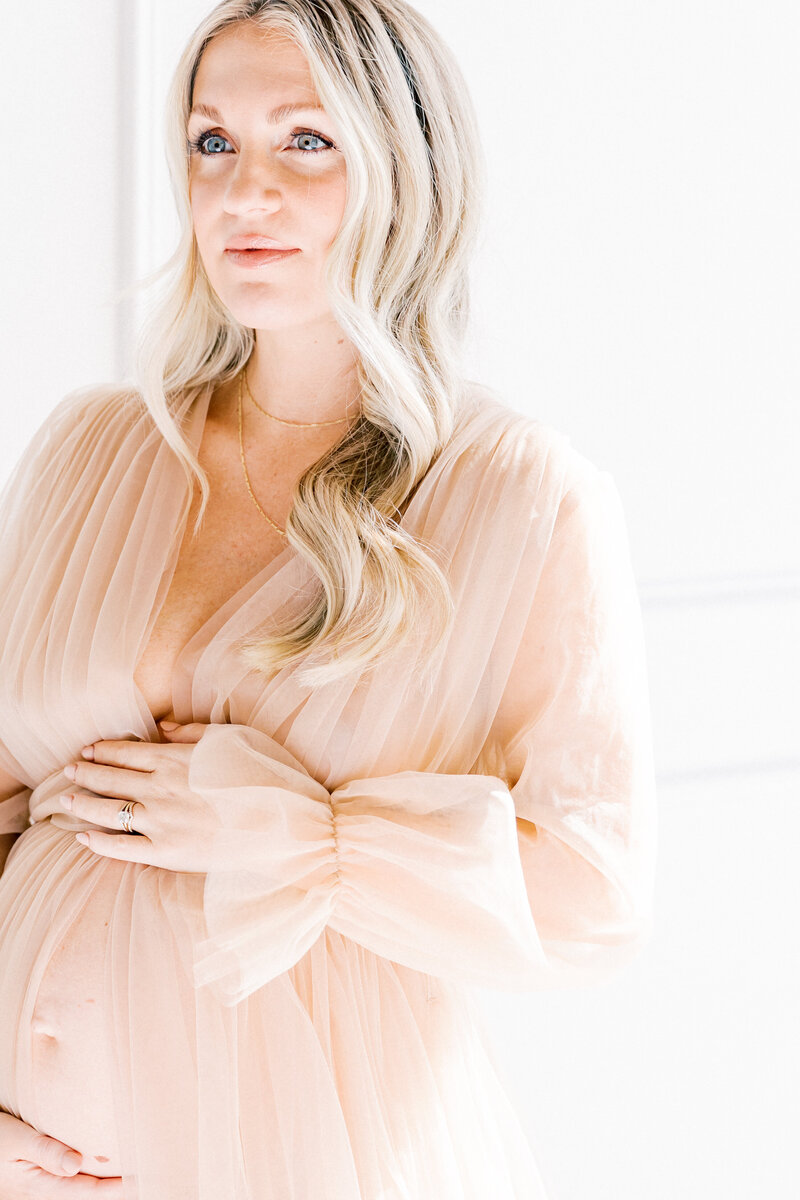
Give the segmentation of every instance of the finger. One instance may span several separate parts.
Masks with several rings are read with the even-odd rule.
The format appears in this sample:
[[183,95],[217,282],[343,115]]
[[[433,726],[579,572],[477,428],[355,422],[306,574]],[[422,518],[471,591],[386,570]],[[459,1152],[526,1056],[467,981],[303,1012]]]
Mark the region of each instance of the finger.
[[27,1125],[23,1127],[26,1131],[30,1129],[30,1145],[24,1147],[27,1160],[55,1175],[74,1176],[82,1165],[83,1160],[81,1154],[66,1144],[32,1129]]
[[160,721],[159,726],[163,733],[170,741],[185,743],[190,742],[194,743],[199,741],[205,732],[209,727],[208,723],[196,722],[183,725],[178,725],[173,729],[166,729]]
[[69,763],[70,771],[65,768],[64,773],[71,781],[88,790],[98,794],[122,799],[155,798],[157,790],[153,777],[153,770],[140,770],[115,766],[109,766],[91,762]]
[[[84,793],[62,793],[58,798],[63,808],[74,816],[103,827],[115,833],[124,832],[119,817],[121,807],[119,799]],[[153,831],[150,819],[152,815],[142,801],[137,801],[133,812],[134,832],[150,836]]]
[[76,834],[76,840],[98,855],[123,861],[154,865],[152,854],[152,842],[145,836],[134,836],[130,834],[107,834],[92,830]]
[[82,749],[82,759],[97,764],[125,767],[144,771],[156,769],[164,752],[163,743],[129,739],[101,739]]

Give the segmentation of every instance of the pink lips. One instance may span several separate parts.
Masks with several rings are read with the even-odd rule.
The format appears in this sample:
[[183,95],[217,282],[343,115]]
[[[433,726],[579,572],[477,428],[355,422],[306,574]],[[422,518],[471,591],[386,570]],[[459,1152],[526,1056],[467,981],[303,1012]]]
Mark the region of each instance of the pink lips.
[[294,248],[283,250],[259,249],[246,250],[232,249],[226,249],[225,254],[230,260],[245,268],[254,268],[286,258],[300,251]]

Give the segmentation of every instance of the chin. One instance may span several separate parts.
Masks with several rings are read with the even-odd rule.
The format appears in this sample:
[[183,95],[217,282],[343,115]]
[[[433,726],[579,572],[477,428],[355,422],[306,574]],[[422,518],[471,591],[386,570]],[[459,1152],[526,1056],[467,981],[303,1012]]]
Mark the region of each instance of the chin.
[[313,301],[300,301],[296,297],[274,298],[267,302],[254,302],[248,303],[240,297],[221,297],[226,308],[241,325],[256,330],[274,330],[298,327],[331,315],[330,304],[315,297]]

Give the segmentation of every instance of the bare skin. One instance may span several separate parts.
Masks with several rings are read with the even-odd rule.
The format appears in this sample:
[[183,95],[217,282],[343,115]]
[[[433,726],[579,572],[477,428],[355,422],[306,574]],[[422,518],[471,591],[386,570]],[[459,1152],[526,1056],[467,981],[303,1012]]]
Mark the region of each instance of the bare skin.
[[[0,1112],[0,1195],[3,1200],[85,1200],[92,1197],[108,1200],[121,1200],[123,1194],[121,1177],[100,1178],[81,1172],[82,1160],[80,1155],[62,1142],[42,1134],[11,1114]],[[71,1166],[65,1166],[61,1161],[69,1150],[75,1158]]]
[[[13,1114],[0,1109],[0,1199],[5,1200],[35,1200],[67,1196],[80,1200],[96,1193],[97,1187],[102,1184],[106,1190],[102,1193],[111,1198],[122,1198],[121,1178],[113,1168],[104,1172],[102,1164],[110,1159],[83,1154],[75,1145],[46,1134]],[[66,1166],[62,1164],[63,1156],[69,1152],[75,1160]],[[2,788],[6,796],[20,789],[18,784],[15,788]],[[37,1038],[55,1046],[48,1038]],[[36,1037],[37,1030],[32,1025],[32,1031]]]
[[[210,403],[198,458],[209,479],[210,495],[199,534],[193,539],[192,532],[199,505],[199,489],[195,493],[175,571],[165,600],[133,676],[155,719],[177,719],[172,711],[172,679],[176,657],[195,632],[233,595],[285,548],[286,541],[268,524],[253,503],[244,483],[239,449],[237,413],[238,389],[235,382],[215,391]],[[299,431],[262,428],[271,424],[250,406],[245,416],[245,450],[248,473],[260,503],[277,524],[284,528],[296,480],[339,439],[345,426],[339,425]]]
[[[357,353],[332,314],[325,286],[325,264],[344,212],[347,189],[346,167],[335,122],[326,112],[310,106],[270,124],[266,114],[287,103],[320,104],[305,56],[294,44],[274,33],[268,35],[245,23],[223,31],[205,49],[197,71],[187,133],[190,140],[205,139],[191,154],[189,184],[194,233],[205,271],[215,292],[240,323],[255,330],[255,345],[247,371],[254,397],[274,415],[293,422],[323,421],[356,415],[358,390],[355,372]],[[245,235],[261,235],[296,252],[282,261],[247,269],[225,252],[230,241]],[[300,450],[315,431],[277,425],[264,418],[260,432],[254,421],[251,442],[271,446],[277,434]],[[219,116],[209,117],[199,107],[213,108]]]

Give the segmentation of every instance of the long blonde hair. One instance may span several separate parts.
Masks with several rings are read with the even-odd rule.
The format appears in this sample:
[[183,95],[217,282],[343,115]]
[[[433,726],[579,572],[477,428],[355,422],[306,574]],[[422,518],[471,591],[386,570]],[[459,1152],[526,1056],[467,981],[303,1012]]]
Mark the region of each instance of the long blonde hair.
[[237,647],[251,666],[269,674],[305,658],[301,682],[311,688],[374,666],[402,644],[428,635],[420,661],[432,662],[451,628],[453,605],[449,584],[434,547],[427,547],[398,523],[404,507],[452,434],[466,386],[459,364],[469,317],[468,267],[480,226],[485,167],[473,108],[462,74],[447,45],[425,18],[403,0],[222,0],[193,32],[173,75],[167,102],[167,160],[182,233],[173,256],[149,280],[166,279],[163,295],[144,321],[136,349],[135,385],[154,420],[202,493],[196,533],[209,498],[208,480],[173,417],[174,405],[192,389],[223,384],[243,368],[255,344],[254,330],[241,325],[223,305],[207,279],[193,233],[186,134],[194,80],[201,55],[214,35],[242,20],[277,29],[294,38],[307,57],[320,100],[337,123],[347,171],[347,200],[341,226],[329,251],[326,269],[331,311],[357,351],[362,413],[343,438],[298,479],[286,531],[287,540],[312,568],[321,585],[307,607],[280,629],[260,629]]

